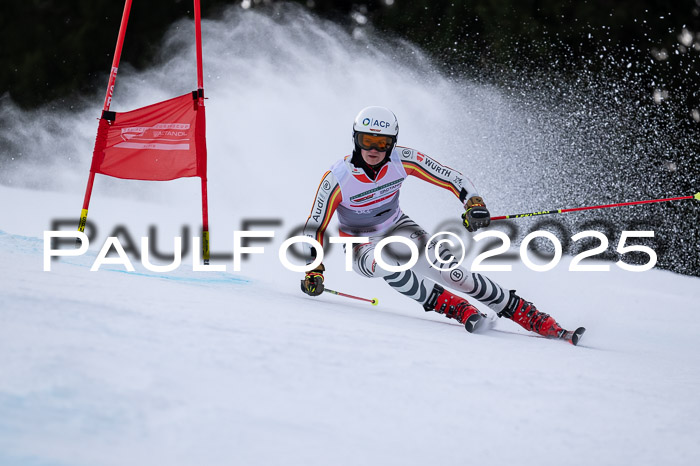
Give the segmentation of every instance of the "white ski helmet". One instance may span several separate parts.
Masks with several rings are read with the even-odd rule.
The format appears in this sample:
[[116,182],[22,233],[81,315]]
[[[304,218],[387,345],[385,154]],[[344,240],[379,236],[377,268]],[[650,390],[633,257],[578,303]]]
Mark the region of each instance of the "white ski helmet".
[[394,113],[385,107],[371,106],[361,110],[355,118],[353,126],[353,134],[356,132],[361,132],[373,134],[381,134],[391,136],[395,138],[398,136],[399,128],[397,119]]
[[373,106],[362,109],[355,118],[353,126],[353,140],[356,150],[360,150],[361,144],[358,138],[363,134],[387,136],[387,145],[383,147],[390,153],[396,143],[399,130],[398,122],[394,113],[386,107]]

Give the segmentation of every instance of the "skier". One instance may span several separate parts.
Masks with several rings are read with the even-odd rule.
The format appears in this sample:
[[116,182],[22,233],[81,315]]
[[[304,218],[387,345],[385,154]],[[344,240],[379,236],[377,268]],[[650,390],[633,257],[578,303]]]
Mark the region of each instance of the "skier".
[[[567,338],[575,344],[579,336],[565,330],[549,315],[539,311],[533,304],[523,299],[512,290],[506,290],[482,274],[471,272],[462,266],[447,271],[453,264],[440,266],[437,256],[432,264],[420,259],[411,269],[400,272],[392,272],[379,267],[374,259],[374,250],[380,240],[389,236],[402,236],[414,242],[422,252],[430,235],[401,211],[399,204],[399,192],[403,181],[411,175],[451,191],[464,206],[463,225],[470,233],[490,225],[490,213],[472,183],[458,171],[442,165],[432,158],[411,148],[396,146],[399,129],[396,115],[385,107],[367,107],[359,112],[354,121],[353,128],[354,152],[334,164],[323,176],[315,197],[310,215],[305,225],[303,234],[316,240],[322,245],[325,231],[334,213],[338,213],[340,236],[369,237],[369,242],[353,245],[353,270],[366,277],[381,277],[394,289],[422,305],[425,311],[435,311],[457,320],[471,333],[483,316],[469,301],[449,291],[447,287],[460,291],[478,300],[496,312],[499,317],[509,318],[526,329],[550,338]],[[307,271],[301,283],[301,290],[312,297],[322,294],[325,267],[321,264],[312,270]],[[309,264],[316,258],[316,251],[308,247]],[[439,254],[444,261],[452,255],[446,249]],[[436,246],[434,239],[427,247],[432,248]],[[394,257],[397,266],[401,263]]]

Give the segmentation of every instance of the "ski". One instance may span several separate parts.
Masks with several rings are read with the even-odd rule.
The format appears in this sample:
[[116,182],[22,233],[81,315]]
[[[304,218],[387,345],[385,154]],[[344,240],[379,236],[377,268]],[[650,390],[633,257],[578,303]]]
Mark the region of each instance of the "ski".
[[568,341],[575,346],[577,345],[581,337],[586,330],[584,327],[580,327],[573,331],[566,331],[560,338]]
[[482,314],[478,313],[472,315],[468,317],[464,324],[466,332],[472,333],[476,330],[479,325],[483,320]]
[[[478,313],[469,317],[464,324],[465,330],[470,333],[478,333],[482,331],[493,327],[493,319],[489,319],[486,314]],[[567,341],[575,346],[577,345],[586,330],[584,327],[580,327],[573,331],[566,330],[558,337],[553,338]],[[541,338],[549,338],[533,332],[532,334],[526,336]],[[488,321],[491,325],[485,325]],[[510,334],[514,332],[506,332]],[[524,334],[518,333],[520,335]]]
[[493,327],[494,319],[490,319],[488,315],[480,312],[479,313],[469,316],[464,324],[465,330],[470,333],[480,332],[487,329]]

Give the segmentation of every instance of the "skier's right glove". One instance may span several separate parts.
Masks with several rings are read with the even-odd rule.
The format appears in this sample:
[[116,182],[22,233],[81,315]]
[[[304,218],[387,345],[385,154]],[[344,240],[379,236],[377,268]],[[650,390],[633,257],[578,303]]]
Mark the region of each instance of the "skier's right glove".
[[317,296],[323,293],[324,289],[323,281],[324,281],[323,273],[325,270],[324,264],[320,264],[319,266],[312,270],[307,271],[304,280],[301,280],[301,290],[305,293],[311,296]]

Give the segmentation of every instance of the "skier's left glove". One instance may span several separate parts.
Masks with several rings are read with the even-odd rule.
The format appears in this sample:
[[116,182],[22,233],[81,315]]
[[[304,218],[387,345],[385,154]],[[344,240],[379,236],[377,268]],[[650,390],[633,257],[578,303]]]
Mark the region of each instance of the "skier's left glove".
[[307,271],[304,280],[301,280],[301,290],[305,293],[311,296],[317,296],[323,293],[324,289],[323,281],[324,281],[323,273],[325,270],[324,264],[321,264],[314,269]]
[[469,198],[465,205],[466,211],[462,214],[463,224],[466,229],[470,232],[474,232],[480,228],[484,228],[489,226],[491,217],[489,212],[482,198],[478,196],[474,196]]

